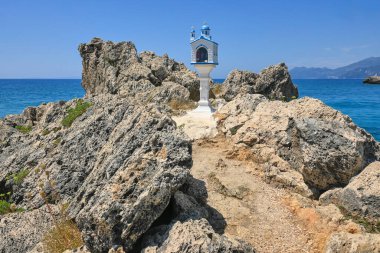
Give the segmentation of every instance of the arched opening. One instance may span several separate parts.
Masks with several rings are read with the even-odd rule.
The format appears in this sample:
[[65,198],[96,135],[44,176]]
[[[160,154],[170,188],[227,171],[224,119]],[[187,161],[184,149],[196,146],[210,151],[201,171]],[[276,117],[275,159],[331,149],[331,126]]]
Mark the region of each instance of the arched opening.
[[208,62],[208,54],[207,49],[203,48],[205,47],[201,47],[197,50],[196,55],[196,62]]

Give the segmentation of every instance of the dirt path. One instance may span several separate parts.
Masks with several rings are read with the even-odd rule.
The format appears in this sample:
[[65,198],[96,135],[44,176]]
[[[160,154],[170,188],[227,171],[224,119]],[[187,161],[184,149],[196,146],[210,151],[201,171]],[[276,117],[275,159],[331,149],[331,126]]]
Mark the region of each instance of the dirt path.
[[214,139],[215,140],[197,141],[193,143],[193,163],[192,174],[195,178],[205,181],[208,192],[208,204],[222,214],[227,224],[224,232],[230,236],[240,238],[250,243],[256,248],[259,253],[274,252],[288,253],[313,252],[313,242],[305,228],[299,221],[295,215],[285,205],[283,200],[287,197],[286,191],[275,188],[267,184],[255,172],[255,165],[227,158],[229,151],[226,144],[222,140]]

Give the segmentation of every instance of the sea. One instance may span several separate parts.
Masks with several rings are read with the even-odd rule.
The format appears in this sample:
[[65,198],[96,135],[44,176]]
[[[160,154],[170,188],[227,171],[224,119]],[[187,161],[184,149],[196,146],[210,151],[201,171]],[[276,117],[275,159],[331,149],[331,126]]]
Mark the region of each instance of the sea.
[[[298,87],[301,98],[306,96],[316,98],[321,100],[328,105],[350,116],[356,124],[363,128],[374,136],[377,141],[380,141],[380,85],[375,85],[363,84],[361,79],[294,79],[293,81]],[[35,106],[44,103],[83,97],[84,93],[80,79],[0,79],[0,119],[9,114],[20,114],[27,106]],[[223,79],[214,79],[215,82],[220,83],[224,81]]]

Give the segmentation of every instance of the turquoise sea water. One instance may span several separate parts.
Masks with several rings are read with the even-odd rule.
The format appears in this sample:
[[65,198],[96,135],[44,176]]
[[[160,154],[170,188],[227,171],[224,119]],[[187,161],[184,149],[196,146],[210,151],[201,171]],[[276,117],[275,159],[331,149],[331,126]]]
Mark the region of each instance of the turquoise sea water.
[[75,98],[83,97],[85,93],[80,84],[82,80],[76,79],[0,79],[0,118],[1,118],[8,114],[20,114],[27,106],[36,106],[42,103],[53,102],[61,100],[68,100]]
[[[298,86],[301,97],[308,96],[320,99],[328,105],[350,116],[356,124],[370,132],[380,142],[380,85],[368,85],[362,84],[361,80],[355,79],[334,80],[332,79],[314,80],[296,79],[292,81]],[[26,79],[0,79],[0,117],[10,114],[21,113],[26,106],[36,106],[42,103],[63,100],[68,100],[77,97],[81,97],[85,94],[80,84],[81,80],[77,79],[34,79],[30,80]],[[215,82],[222,82],[224,79],[216,79]]]

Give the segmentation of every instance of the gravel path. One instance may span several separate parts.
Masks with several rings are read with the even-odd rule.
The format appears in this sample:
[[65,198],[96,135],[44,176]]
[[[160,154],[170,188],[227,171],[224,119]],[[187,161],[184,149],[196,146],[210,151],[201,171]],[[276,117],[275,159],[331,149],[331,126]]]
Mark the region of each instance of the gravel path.
[[287,192],[264,183],[259,174],[260,169],[254,167],[256,165],[228,158],[230,153],[227,149],[228,145],[221,140],[216,139],[212,140],[203,141],[196,141],[193,145],[193,160],[192,175],[196,178],[206,182],[208,194],[208,205],[217,210],[224,218],[227,224],[224,230],[225,233],[231,236],[240,238],[250,243],[256,248],[258,253],[275,252],[288,253],[314,252],[312,239],[306,229],[293,213],[286,207],[283,200],[287,197]]

